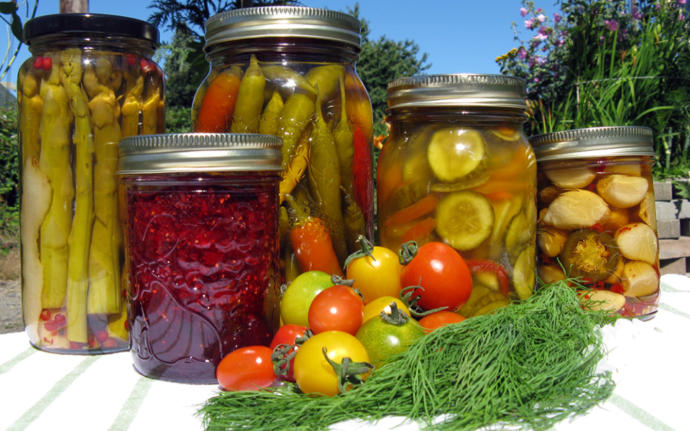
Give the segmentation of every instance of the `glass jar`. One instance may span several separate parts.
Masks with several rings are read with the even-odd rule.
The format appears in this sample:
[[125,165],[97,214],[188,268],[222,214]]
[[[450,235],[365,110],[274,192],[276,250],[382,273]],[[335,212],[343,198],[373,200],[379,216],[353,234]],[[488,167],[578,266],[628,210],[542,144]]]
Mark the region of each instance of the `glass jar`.
[[157,29],[148,23],[126,17],[91,14],[61,14],[39,17],[27,22],[24,31],[32,56],[20,67],[17,83],[22,188],[21,211],[22,295],[24,321],[31,343],[41,350],[65,353],[100,353],[125,350],[129,347],[123,291],[121,285],[122,236],[118,213],[117,144],[122,136],[162,132],[164,111],[163,74],[151,58],[159,43]]
[[498,75],[459,74],[455,75],[433,75],[398,79],[388,84],[388,97],[391,133],[380,154],[377,173],[378,227],[381,244],[394,250],[407,241],[415,241],[420,245],[432,241],[442,241],[452,246],[464,257],[473,275],[473,287],[471,296],[458,312],[467,317],[478,315],[508,304],[511,299],[524,299],[532,295],[535,278],[536,163],[533,152],[523,132],[523,124],[526,120],[524,80]]
[[657,308],[659,293],[658,245],[652,172],[654,154],[652,130],[646,127],[622,126],[569,130],[531,137],[530,141],[534,147],[538,162],[538,272],[544,281],[551,282],[565,278],[564,270],[569,277],[578,277],[584,286],[605,291],[606,306],[624,315],[647,318],[652,317]]
[[[305,256],[295,258],[294,250],[300,247],[288,238],[290,226],[285,198],[288,193],[297,211],[322,220],[328,228],[332,245],[340,267],[349,253],[360,248],[355,239],[361,234],[373,238],[372,109],[368,95],[354,67],[360,49],[359,20],[344,13],[304,7],[278,6],[240,9],[215,15],[206,22],[206,49],[211,71],[195,95],[193,110],[194,129],[198,132],[225,132],[270,134],[282,137],[281,224],[281,239],[284,273],[288,282],[300,271],[319,269],[331,272]],[[292,220],[292,226],[301,221]]]
[[272,136],[245,134],[171,134],[133,137],[123,140],[120,145],[120,172],[125,191],[126,225],[126,265],[128,274],[129,322],[135,368],[143,375],[172,381],[198,383],[216,383],[215,369],[222,358],[237,348],[252,345],[268,345],[278,324],[279,281],[278,238],[278,189],[281,154],[279,139]]

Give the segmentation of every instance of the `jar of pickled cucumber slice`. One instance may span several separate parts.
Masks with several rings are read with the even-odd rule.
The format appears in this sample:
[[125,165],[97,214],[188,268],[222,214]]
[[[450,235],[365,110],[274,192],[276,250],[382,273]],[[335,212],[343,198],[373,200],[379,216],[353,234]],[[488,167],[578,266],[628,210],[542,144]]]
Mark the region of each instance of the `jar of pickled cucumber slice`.
[[458,74],[422,76],[398,79],[388,84],[388,98],[391,133],[380,154],[377,170],[378,233],[382,245],[395,249],[405,242],[414,241],[420,245],[432,241],[442,241],[456,249],[468,263],[473,276],[473,288],[470,298],[458,311],[466,317],[482,314],[521,299],[531,296],[535,285],[536,163],[534,154],[523,132],[525,119],[525,85],[522,79],[497,75]]
[[656,228],[655,201],[652,183],[653,147],[653,134],[650,128],[636,126],[600,127],[564,131],[531,137],[538,161],[538,227],[537,240],[538,274],[546,283],[575,276],[587,288],[604,291],[608,307],[628,317],[651,318],[656,311],[659,293],[658,241]]
[[[202,132],[263,133],[282,138],[282,175],[280,185],[280,202],[282,272],[287,282],[306,270],[323,270],[331,273],[333,268],[341,268],[349,254],[359,249],[357,238],[362,234],[373,240],[373,164],[372,160],[373,116],[369,97],[354,67],[360,50],[359,20],[344,13],[322,9],[292,6],[274,6],[238,9],[213,15],[206,23],[206,50],[211,69],[195,95],[192,114],[194,131]],[[322,226],[327,234],[316,241],[330,258],[315,260],[298,251],[312,239],[297,232],[308,224]]]
[[148,23],[127,17],[95,14],[59,14],[39,17],[25,23],[24,34],[32,55],[19,69],[17,84],[22,195],[21,200],[22,295],[24,323],[31,342],[38,349],[55,352],[92,354],[127,350],[129,346],[123,267],[123,243],[118,198],[118,143],[121,138],[134,135],[159,133],[164,130],[164,75],[152,58],[159,41],[158,29]]

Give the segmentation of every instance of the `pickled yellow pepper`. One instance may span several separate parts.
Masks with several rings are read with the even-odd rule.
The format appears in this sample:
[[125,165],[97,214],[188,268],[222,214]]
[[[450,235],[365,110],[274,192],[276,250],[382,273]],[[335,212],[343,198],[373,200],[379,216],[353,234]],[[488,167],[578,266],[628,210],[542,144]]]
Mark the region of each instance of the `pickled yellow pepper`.
[[278,133],[279,125],[279,118],[284,106],[284,103],[278,90],[274,91],[261,116],[259,127],[259,133],[264,134],[275,135]]
[[72,227],[68,239],[69,246],[67,292],[67,335],[69,340],[84,343],[88,342],[88,333],[86,301],[88,286],[88,265],[92,226],[94,218],[93,187],[93,144],[87,94],[80,85],[82,78],[82,63],[80,48],[70,48],[62,51],[60,55],[60,80],[67,93],[74,118],[73,140],[75,159],[75,182],[76,194]]
[[140,73],[136,73],[132,70],[137,66],[130,66],[125,73],[125,81],[126,85],[125,96],[121,111],[121,126],[122,138],[137,135],[139,131],[139,115],[141,111],[144,86],[144,76]]
[[43,267],[43,288],[41,297],[43,308],[61,308],[64,302],[67,284],[68,238],[72,222],[72,209],[74,193],[70,153],[72,117],[69,108],[68,99],[65,90],[60,84],[59,61],[52,61],[53,66],[47,77],[41,83],[40,94],[43,101],[43,108],[39,128],[41,147],[39,162],[39,169],[46,174],[51,186],[51,204],[40,228],[40,254]]
[[339,260],[343,262],[347,255],[347,248],[345,242],[345,234],[340,192],[340,171],[338,157],[334,137],[324,119],[321,108],[321,96],[317,95],[315,123],[312,133],[311,152],[308,169],[308,176],[311,193],[319,209],[319,214],[323,216],[328,227],[333,241],[333,245]]
[[256,56],[252,55],[248,66],[241,80],[234,113],[231,125],[231,133],[257,133],[259,130],[259,125],[264,98],[264,89],[266,85],[266,81],[261,68],[258,63]]
[[352,195],[353,191],[352,172],[353,155],[354,151],[353,142],[353,133],[348,121],[346,102],[346,95],[344,83],[342,76],[339,81],[341,106],[341,116],[333,132],[339,161],[341,182],[344,188],[346,193]]
[[330,99],[338,89],[338,84],[341,79],[344,79],[345,71],[344,66],[337,64],[329,64],[321,66],[315,67],[309,70],[305,76],[307,80],[313,88],[318,88],[318,90],[321,95],[323,101]]
[[39,80],[34,74],[29,71],[24,71],[19,75],[18,90],[18,97],[21,108],[19,122],[19,130],[21,138],[22,148],[22,164],[24,165],[27,159],[39,159],[39,130],[43,101],[39,93]]
[[295,93],[287,99],[279,120],[278,136],[282,138],[282,168],[285,170],[293,159],[298,142],[307,125],[311,123],[315,109],[313,99],[307,95],[302,93]]

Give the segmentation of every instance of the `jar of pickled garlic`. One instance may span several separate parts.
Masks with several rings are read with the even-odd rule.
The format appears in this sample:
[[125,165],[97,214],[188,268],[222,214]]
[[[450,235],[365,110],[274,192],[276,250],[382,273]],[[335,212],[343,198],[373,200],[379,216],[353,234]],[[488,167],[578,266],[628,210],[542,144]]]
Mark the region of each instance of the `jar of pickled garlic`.
[[[206,23],[206,50],[210,65],[210,72],[195,95],[193,110],[194,130],[200,132],[261,133],[282,137],[281,222],[281,251],[285,278],[289,281],[300,272],[310,270],[333,272],[331,267],[341,268],[347,255],[360,247],[356,241],[360,234],[373,238],[372,109],[368,95],[354,67],[360,48],[359,21],[350,15],[333,11],[303,7],[277,6],[239,9],[214,15]],[[288,208],[327,228],[328,235],[318,241],[331,259],[310,259],[308,253],[296,253],[303,245],[300,235],[290,235],[290,231],[304,223],[304,218],[288,216]],[[324,266],[322,262],[335,260],[337,264]]]
[[464,257],[473,276],[473,287],[469,299],[458,311],[466,317],[476,316],[508,304],[513,299],[524,299],[531,296],[535,284],[536,164],[533,152],[523,132],[523,124],[526,120],[525,83],[522,79],[496,75],[458,74],[454,75],[433,75],[398,79],[388,84],[388,99],[391,133],[380,154],[377,173],[378,227],[381,245],[394,249],[409,241],[416,241],[419,245],[432,241],[441,241],[452,246]]
[[88,14],[61,14],[38,17],[25,23],[24,35],[32,55],[20,68],[17,83],[22,194],[21,203],[22,295],[24,321],[31,344],[42,350],[65,353],[100,353],[126,350],[129,346],[125,302],[121,283],[122,235],[118,213],[118,141],[125,136],[163,132],[164,94],[163,73],[151,59],[159,41],[158,30],[146,22],[119,16]]
[[281,157],[279,139],[273,136],[249,134],[172,134],[131,137],[120,142],[120,164],[126,213],[126,261],[131,349],[136,370],[146,376],[179,382],[216,383],[215,369],[222,358],[237,348],[252,345],[268,345],[278,323],[279,286],[280,282],[278,251],[278,188]]
[[622,126],[618,127],[599,127],[564,131],[531,137],[530,141],[534,147],[538,162],[538,273],[544,281],[551,282],[570,277],[577,278],[583,286],[607,292],[597,294],[603,305],[624,315],[647,318],[652,317],[657,308],[659,292],[658,242],[656,228],[655,201],[652,183],[652,168],[654,157],[652,130],[646,127]]

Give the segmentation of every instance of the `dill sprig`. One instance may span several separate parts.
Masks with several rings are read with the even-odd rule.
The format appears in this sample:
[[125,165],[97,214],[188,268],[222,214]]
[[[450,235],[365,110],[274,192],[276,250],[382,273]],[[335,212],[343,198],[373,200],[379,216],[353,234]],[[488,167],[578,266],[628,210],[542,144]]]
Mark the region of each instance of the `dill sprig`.
[[597,364],[605,356],[600,327],[612,320],[604,313],[584,310],[574,290],[563,281],[541,289],[527,301],[500,309],[492,314],[474,317],[463,322],[440,328],[423,337],[406,352],[374,372],[362,386],[341,395],[330,397],[312,397],[302,394],[292,385],[260,391],[223,392],[208,400],[199,412],[207,430],[325,430],[332,424],[355,418],[373,421],[389,416],[403,416],[418,422],[422,430],[468,430],[490,425],[537,429],[547,429],[563,419],[583,413],[609,397],[615,385],[609,372],[597,372]]

